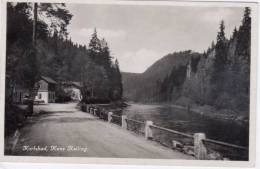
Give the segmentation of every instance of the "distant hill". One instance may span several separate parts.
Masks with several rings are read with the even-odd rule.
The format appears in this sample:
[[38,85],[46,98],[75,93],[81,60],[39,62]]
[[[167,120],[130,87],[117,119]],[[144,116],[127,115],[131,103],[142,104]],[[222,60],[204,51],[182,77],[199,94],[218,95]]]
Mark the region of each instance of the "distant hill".
[[158,87],[167,76],[169,76],[173,69],[174,68],[178,68],[181,66],[187,66],[189,61],[191,57],[200,57],[201,54],[197,53],[194,53],[190,51],[186,51],[182,52],[176,52],[165,56],[159,60],[157,61],[152,65],[143,73],[137,74],[139,73],[129,73],[123,72],[122,75],[122,80],[124,91],[124,98],[135,101],[147,102],[151,102],[159,99],[153,97]]
[[225,37],[224,28],[224,22],[221,22],[220,31],[218,32],[216,44],[213,42],[204,54],[190,51],[177,52],[169,54],[157,61],[152,65],[143,73],[139,74],[127,73],[122,73],[123,93],[124,98],[131,101],[146,103],[165,103],[176,104],[184,106],[188,106],[204,108],[213,110],[219,113],[223,111],[225,115],[227,111],[232,114],[241,114],[247,116],[249,111],[250,81],[250,31],[251,19],[248,15],[248,9],[246,8],[242,24],[237,30],[235,27],[233,34],[229,39]]

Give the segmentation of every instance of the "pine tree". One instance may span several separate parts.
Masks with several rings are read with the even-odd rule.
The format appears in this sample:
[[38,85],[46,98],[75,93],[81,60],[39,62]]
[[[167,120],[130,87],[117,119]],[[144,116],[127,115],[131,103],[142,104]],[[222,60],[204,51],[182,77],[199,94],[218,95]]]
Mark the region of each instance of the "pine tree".
[[104,66],[107,71],[109,71],[110,67],[111,69],[112,62],[111,60],[112,58],[110,54],[110,50],[108,46],[108,44],[104,38],[101,40],[101,55],[102,59],[101,57],[102,61],[101,64]]
[[225,31],[224,21],[221,21],[220,25],[220,29],[217,35],[217,40],[215,48],[215,57],[213,67],[213,71],[211,75],[211,86],[212,86],[210,90],[212,101],[215,102],[218,98],[218,93],[220,93],[224,91],[225,75],[225,71],[227,67],[227,43],[227,38],[226,40],[224,29]]
[[226,37],[225,39],[225,31],[224,33],[225,29],[224,21],[222,20],[220,24],[220,31],[218,32],[217,39],[217,43],[219,43],[225,41]]
[[238,55],[242,55],[244,60],[246,60],[249,64],[250,62],[250,56],[251,38],[251,16],[250,18],[251,11],[249,7],[246,7],[244,11],[244,18],[243,16],[242,24],[239,29],[238,33],[239,35],[237,47],[237,51],[236,51]]
[[220,70],[222,70],[224,67],[227,61],[227,46],[226,41],[227,41],[226,39],[224,29],[225,31],[224,21],[222,20],[220,24],[220,31],[218,32],[217,39],[216,48],[215,65],[215,69]]
[[119,63],[117,59],[115,61],[115,69],[116,75],[115,73],[116,79],[116,85],[118,94],[116,98],[116,100],[122,99],[121,98],[123,94],[123,91],[122,78],[119,66]]
[[236,27],[235,27],[233,32],[232,39],[235,39],[237,36],[238,32]]
[[103,62],[102,61],[100,57],[102,51],[101,46],[101,42],[97,35],[97,31],[95,27],[94,32],[92,35],[92,37],[90,41],[88,49],[90,57],[91,57],[91,59],[97,63]]

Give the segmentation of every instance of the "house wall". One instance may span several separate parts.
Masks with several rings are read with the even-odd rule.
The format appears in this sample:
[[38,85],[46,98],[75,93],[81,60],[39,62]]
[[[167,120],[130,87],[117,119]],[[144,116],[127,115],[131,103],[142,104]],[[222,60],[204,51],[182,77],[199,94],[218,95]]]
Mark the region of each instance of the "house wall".
[[36,97],[35,95],[35,99],[43,100],[45,104],[46,103],[49,103],[48,95],[48,91],[38,91]]
[[[39,99],[44,101],[44,103],[51,103],[55,102],[56,97],[55,94],[55,84],[50,84],[44,80],[41,80],[37,82],[37,85],[39,85],[39,87],[36,97],[35,95],[35,99]],[[24,98],[25,96],[29,96],[29,94],[28,90],[22,89],[18,89],[14,92],[13,97],[13,102],[16,103],[23,103]]]
[[48,91],[48,83],[46,81],[42,80],[41,79],[38,83],[39,87],[38,91]]
[[55,96],[56,98],[55,93],[55,85],[51,84],[50,84],[44,80],[40,80],[39,83],[38,81],[39,87],[37,95],[38,96],[34,97],[39,99],[39,97],[40,93],[42,97],[41,97],[42,99],[40,100],[44,100],[45,103],[54,103],[56,99]]

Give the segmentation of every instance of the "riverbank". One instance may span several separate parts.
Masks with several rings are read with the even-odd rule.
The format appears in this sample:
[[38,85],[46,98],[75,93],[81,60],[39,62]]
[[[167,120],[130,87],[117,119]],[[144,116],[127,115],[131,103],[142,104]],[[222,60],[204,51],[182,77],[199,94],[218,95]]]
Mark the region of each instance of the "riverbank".
[[142,104],[146,105],[163,106],[167,106],[175,108],[182,110],[188,111],[192,113],[195,113],[199,115],[209,117],[207,118],[212,118],[220,120],[229,121],[237,123],[243,125],[247,125],[249,122],[249,112],[247,116],[242,113],[236,112],[232,110],[228,109],[217,109],[212,106],[208,105],[204,105],[202,106],[194,104],[193,103],[190,107],[181,105],[180,104],[164,103],[145,103],[133,102],[129,102],[127,103]]
[[207,116],[208,118],[212,118],[220,120],[230,121],[235,122],[239,124],[248,124],[249,122],[249,117],[247,116],[242,115],[233,111],[233,110],[224,109],[220,109],[218,110],[215,108],[211,106],[207,105],[202,106],[196,105],[192,105],[191,107],[187,107],[179,105],[175,105],[171,104],[169,106],[180,109],[189,111],[193,113],[196,113],[203,116]]

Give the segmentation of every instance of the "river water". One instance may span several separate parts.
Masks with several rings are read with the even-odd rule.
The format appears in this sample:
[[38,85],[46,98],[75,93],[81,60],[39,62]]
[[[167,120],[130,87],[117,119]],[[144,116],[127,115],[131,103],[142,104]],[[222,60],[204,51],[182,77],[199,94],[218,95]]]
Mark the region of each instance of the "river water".
[[213,139],[230,143],[243,146],[248,146],[249,133],[247,125],[238,124],[238,123],[230,121],[214,119],[200,115],[196,113],[189,113],[186,111],[175,108],[169,105],[152,105],[131,103],[128,107],[124,108],[121,113],[125,115],[129,118],[143,121],[147,120],[151,120],[155,125],[175,130],[191,134],[199,132],[202,132],[206,134],[207,138]]

